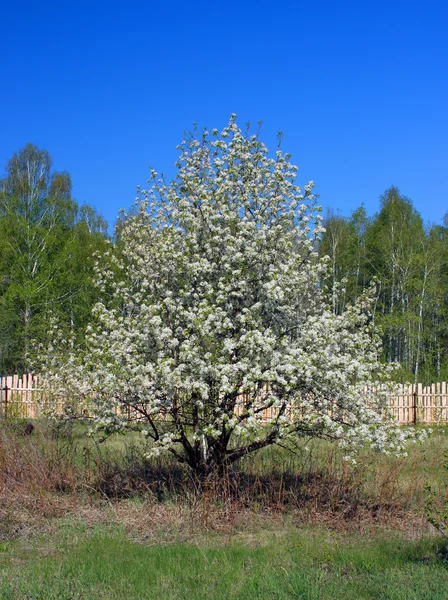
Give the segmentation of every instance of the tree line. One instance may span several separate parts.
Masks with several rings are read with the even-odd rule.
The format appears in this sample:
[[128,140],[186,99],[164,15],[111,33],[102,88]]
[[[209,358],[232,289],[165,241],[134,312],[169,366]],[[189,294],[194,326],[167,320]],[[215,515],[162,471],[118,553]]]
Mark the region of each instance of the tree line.
[[[99,298],[99,290],[93,285],[94,255],[103,251],[108,243],[107,224],[94,208],[73,200],[71,178],[67,172],[57,172],[52,169],[52,158],[46,150],[27,144],[7,161],[4,178],[0,180],[0,374],[21,373],[30,371],[38,345],[48,343],[51,319],[80,344],[93,307]],[[328,256],[328,272],[324,282],[332,299],[333,312],[340,314],[359,297],[363,289],[375,282],[376,292],[373,320],[383,333],[383,361],[401,363],[396,379],[427,382],[448,378],[448,213],[442,224],[425,225],[409,199],[402,195],[397,188],[391,187],[381,197],[380,211],[370,218],[362,206],[347,218],[329,211],[324,222],[325,231],[319,244],[319,254]]]
[[59,326],[80,338],[90,316],[91,308],[98,298],[92,279],[94,264],[92,256],[103,249],[107,239],[107,223],[91,206],[78,204],[73,198],[71,178],[67,172],[57,172],[52,169],[52,160],[48,152],[28,143],[24,148],[15,153],[7,163],[5,176],[0,181],[0,374],[22,373],[30,371],[37,346],[48,342],[50,319],[57,319]]
[[362,205],[348,218],[329,212],[325,220],[325,231],[319,247],[320,255],[328,255],[329,267],[326,283],[330,294],[336,285],[343,293],[334,294],[333,311],[338,313],[355,300],[366,286],[376,282],[376,299],[373,317],[375,324],[381,329],[383,341],[383,360],[390,363],[399,361],[401,368],[395,375],[399,380],[426,383],[448,377],[448,212],[442,224],[425,224],[409,198],[403,196],[396,187],[391,187],[380,197],[380,211],[370,218]]

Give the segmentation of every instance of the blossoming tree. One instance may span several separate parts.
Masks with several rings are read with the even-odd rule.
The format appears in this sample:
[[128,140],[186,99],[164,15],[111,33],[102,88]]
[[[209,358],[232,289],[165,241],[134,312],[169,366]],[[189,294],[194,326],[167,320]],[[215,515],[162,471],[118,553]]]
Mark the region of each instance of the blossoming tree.
[[365,444],[385,451],[400,451],[408,434],[385,419],[386,405],[384,397],[364,391],[387,374],[377,359],[380,340],[371,327],[369,293],[341,315],[333,314],[320,284],[327,262],[318,259],[314,248],[322,228],[310,181],[302,193],[295,182],[297,169],[279,148],[273,158],[257,136],[240,130],[233,115],[224,130],[188,136],[182,144],[176,180],[168,185],[152,170],[149,191],[141,191],[137,211],[122,222],[120,233],[121,254],[112,251],[98,262],[97,281],[104,298],[95,308],[84,351],[66,351],[64,363],[53,357],[48,377],[53,387],[62,387],[68,395],[72,409],[76,398],[94,420],[94,428],[112,432],[138,426],[152,441],[152,454],[167,450],[203,477],[261,448],[305,436],[329,437],[350,448]]

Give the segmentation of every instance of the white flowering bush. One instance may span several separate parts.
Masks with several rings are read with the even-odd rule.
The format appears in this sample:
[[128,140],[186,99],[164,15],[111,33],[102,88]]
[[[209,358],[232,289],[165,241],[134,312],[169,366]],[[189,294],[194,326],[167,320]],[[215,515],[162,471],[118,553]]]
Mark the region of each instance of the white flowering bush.
[[180,146],[177,179],[168,185],[152,169],[149,190],[140,192],[136,210],[120,226],[120,252],[112,250],[98,261],[97,278],[103,301],[96,305],[82,352],[55,344],[48,356],[47,379],[54,390],[63,390],[69,398],[72,412],[75,400],[93,418],[93,429],[117,433],[138,425],[152,442],[151,453],[168,451],[203,477],[260,448],[305,436],[320,436],[336,440],[350,451],[365,445],[387,452],[401,452],[410,433],[388,421],[386,396],[364,391],[387,376],[387,368],[378,362],[380,340],[371,326],[371,294],[367,294],[341,315],[333,314],[321,285],[327,261],[317,259],[315,245],[322,231],[321,220],[313,193],[313,181],[301,189],[295,184],[297,169],[279,148],[272,158],[258,136],[240,130],[233,115],[224,130],[189,135]]

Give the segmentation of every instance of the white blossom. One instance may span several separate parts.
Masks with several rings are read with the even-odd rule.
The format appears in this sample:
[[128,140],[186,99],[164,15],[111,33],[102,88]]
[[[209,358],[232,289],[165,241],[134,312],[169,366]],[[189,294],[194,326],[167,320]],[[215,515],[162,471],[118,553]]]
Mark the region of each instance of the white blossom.
[[143,434],[152,441],[152,455],[169,450],[197,471],[204,473],[266,445],[307,435],[333,438],[350,451],[364,445],[385,452],[401,453],[412,432],[397,427],[387,412],[389,386],[378,393],[379,383],[389,376],[391,370],[378,362],[381,341],[371,326],[372,290],[367,293],[341,315],[333,314],[321,284],[329,260],[316,258],[315,246],[323,228],[311,181],[302,192],[295,182],[297,169],[280,150],[270,159],[267,148],[256,137],[243,135],[233,114],[222,134],[204,132],[200,140],[189,137],[181,144],[177,178],[169,186],[152,171],[149,190],[141,192],[134,213],[120,222],[120,248],[97,258],[96,282],[104,297],[95,307],[82,351],[55,339],[47,357],[47,378],[53,389],[65,394],[68,406],[76,406],[93,418],[93,428],[119,433],[139,421],[144,424]]

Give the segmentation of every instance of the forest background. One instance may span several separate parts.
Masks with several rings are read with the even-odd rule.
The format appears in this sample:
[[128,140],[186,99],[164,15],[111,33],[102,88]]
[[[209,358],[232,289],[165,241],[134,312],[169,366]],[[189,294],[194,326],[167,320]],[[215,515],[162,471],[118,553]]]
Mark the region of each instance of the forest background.
[[[31,369],[39,345],[49,343],[50,320],[54,319],[80,343],[93,306],[100,298],[93,283],[95,256],[112,243],[119,246],[119,236],[110,237],[106,221],[91,206],[78,204],[73,198],[70,173],[53,171],[51,155],[46,151],[28,143],[10,158],[0,183],[0,374],[24,373]],[[395,374],[396,380],[427,383],[448,378],[448,212],[441,224],[425,224],[409,198],[403,196],[397,188],[391,187],[381,195],[378,213],[370,216],[362,205],[347,218],[329,210],[324,220],[326,230],[318,248],[319,254],[329,256],[329,268],[326,283],[330,295],[335,287],[344,289],[343,293],[332,296],[334,313],[339,313],[359,296],[363,289],[375,281],[378,287],[373,318],[383,336],[383,360],[402,364]]]

